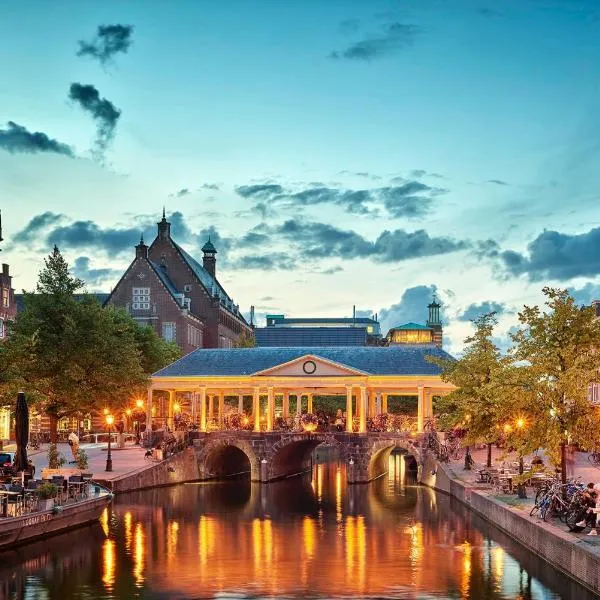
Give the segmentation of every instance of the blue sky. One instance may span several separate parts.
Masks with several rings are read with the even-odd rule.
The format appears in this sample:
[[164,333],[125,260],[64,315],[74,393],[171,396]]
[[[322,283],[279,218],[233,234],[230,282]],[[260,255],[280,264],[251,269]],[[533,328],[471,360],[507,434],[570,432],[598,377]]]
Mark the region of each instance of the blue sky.
[[[217,242],[219,278],[240,306],[295,315],[349,315],[352,305],[384,315],[385,326],[426,317],[424,305],[435,287],[444,303],[449,349],[457,348],[470,326],[465,317],[492,306],[501,314],[501,332],[509,331],[520,305],[539,301],[543,284],[573,288],[582,302],[600,295],[599,124],[600,5],[596,2],[527,0],[499,2],[409,0],[396,2],[240,1],[24,2],[0,1],[0,195],[5,237],[3,259],[11,263],[17,288],[32,288],[42,259],[56,241],[91,290],[109,290],[133,257],[133,247],[143,229],[150,236],[164,204],[180,241],[196,254],[210,232]],[[98,52],[79,53],[80,41],[100,51],[105,40],[98,26],[122,25],[126,42],[103,60]]]

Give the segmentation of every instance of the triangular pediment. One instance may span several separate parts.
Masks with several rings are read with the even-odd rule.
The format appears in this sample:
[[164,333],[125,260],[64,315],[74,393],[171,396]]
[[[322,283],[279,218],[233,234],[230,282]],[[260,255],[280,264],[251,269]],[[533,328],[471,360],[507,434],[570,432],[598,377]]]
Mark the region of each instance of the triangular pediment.
[[349,367],[346,365],[322,358],[316,355],[307,354],[303,356],[258,372],[253,374],[260,376],[291,377],[324,377],[347,376],[359,376],[367,374],[363,371]]

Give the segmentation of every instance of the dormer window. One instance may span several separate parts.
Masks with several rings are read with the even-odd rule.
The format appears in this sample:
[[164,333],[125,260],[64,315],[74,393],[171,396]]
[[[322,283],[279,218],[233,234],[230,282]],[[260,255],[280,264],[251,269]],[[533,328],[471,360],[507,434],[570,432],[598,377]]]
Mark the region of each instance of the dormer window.
[[132,290],[132,308],[135,310],[150,310],[150,288],[145,287],[141,288],[134,287]]
[[184,287],[184,292],[188,292],[188,293],[192,291],[192,284],[185,284]]

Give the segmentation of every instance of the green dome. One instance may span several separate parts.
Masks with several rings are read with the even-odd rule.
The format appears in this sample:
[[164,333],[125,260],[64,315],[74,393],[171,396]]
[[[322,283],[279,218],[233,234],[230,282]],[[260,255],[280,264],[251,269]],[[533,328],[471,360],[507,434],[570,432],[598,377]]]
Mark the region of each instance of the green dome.
[[210,239],[210,236],[207,241],[202,248],[203,253],[216,253],[217,251]]

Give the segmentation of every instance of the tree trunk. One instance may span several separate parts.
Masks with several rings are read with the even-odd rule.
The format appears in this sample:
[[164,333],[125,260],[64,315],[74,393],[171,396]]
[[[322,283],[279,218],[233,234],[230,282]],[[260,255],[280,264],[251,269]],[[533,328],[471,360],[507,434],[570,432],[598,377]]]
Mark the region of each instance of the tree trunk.
[[58,436],[57,432],[58,426],[58,419],[57,414],[49,413],[50,429],[50,439],[51,443],[56,444],[58,440]]
[[562,441],[560,445],[560,458],[561,478],[561,482],[566,485],[567,479],[567,465],[566,446],[566,442]]
[[486,465],[489,469],[492,465],[492,443],[488,443],[487,446],[487,465]]

